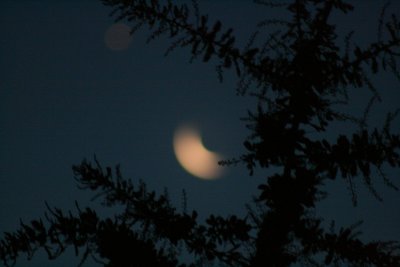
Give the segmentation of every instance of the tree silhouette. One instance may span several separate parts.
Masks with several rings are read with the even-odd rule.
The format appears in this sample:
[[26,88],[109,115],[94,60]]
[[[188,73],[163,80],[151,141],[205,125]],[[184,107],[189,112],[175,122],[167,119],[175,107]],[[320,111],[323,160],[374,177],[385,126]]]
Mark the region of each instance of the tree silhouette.
[[[353,43],[351,33],[339,39],[335,26],[329,19],[334,10],[347,13],[353,9],[352,5],[340,0],[294,0],[287,4],[270,1],[256,1],[270,8],[286,8],[292,16],[287,20],[267,20],[260,22],[259,27],[244,48],[237,47],[232,29],[222,30],[222,22],[209,23],[207,16],[201,15],[196,0],[190,5],[175,5],[172,1],[144,0],[103,0],[103,4],[112,7],[116,20],[130,21],[133,32],[146,24],[150,29],[149,41],[164,35],[173,40],[166,54],[180,47],[190,47],[192,61],[200,57],[205,62],[217,61],[217,71],[222,81],[225,70],[233,68],[239,78],[237,94],[257,97],[258,105],[247,115],[246,122],[251,135],[244,142],[246,154],[221,162],[222,165],[244,164],[252,176],[255,169],[275,167],[276,172],[259,185],[259,192],[255,200],[259,210],[250,209],[245,218],[210,215],[204,223],[199,222],[196,211],[179,213],[170,203],[166,194],[157,195],[141,182],[135,185],[128,179],[123,178],[119,168],[103,168],[96,159],[92,163],[85,160],[72,169],[80,188],[96,192],[95,198],[101,198],[104,206],[122,206],[121,212],[110,218],[100,218],[94,210],[87,208],[82,210],[77,203],[77,215],[47,206],[46,218],[21,224],[20,229],[13,233],[5,233],[0,245],[0,257],[6,266],[12,265],[21,254],[27,254],[30,259],[39,248],[45,250],[50,259],[57,258],[68,247],[73,247],[82,265],[89,256],[105,266],[190,266],[207,265],[214,262],[230,266],[290,266],[295,263],[304,266],[400,266],[400,244],[395,241],[361,241],[356,224],[348,227],[324,229],[321,219],[314,214],[315,204],[328,195],[320,189],[325,181],[343,178],[347,181],[356,205],[357,196],[353,186],[355,179],[362,179],[375,197],[381,200],[371,181],[378,176],[389,187],[399,190],[385,174],[385,169],[400,167],[400,135],[392,133],[390,127],[399,110],[389,113],[382,129],[369,127],[367,121],[371,106],[380,99],[377,89],[370,78],[380,72],[391,72],[399,79],[398,63],[400,52],[400,23],[395,15],[385,16],[386,5],[383,9],[379,25],[378,41],[362,46]],[[369,88],[373,94],[361,118],[336,110],[337,103],[348,104],[348,90],[353,88]],[[352,135],[341,134],[334,140],[326,136],[327,128],[333,123],[354,123],[357,129]],[[193,262],[183,262],[180,257],[184,253],[193,255]]]

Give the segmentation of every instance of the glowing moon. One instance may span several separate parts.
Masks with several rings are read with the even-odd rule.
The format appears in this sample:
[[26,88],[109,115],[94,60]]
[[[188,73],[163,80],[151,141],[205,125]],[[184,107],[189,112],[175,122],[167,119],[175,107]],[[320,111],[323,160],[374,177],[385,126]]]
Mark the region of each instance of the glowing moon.
[[218,165],[218,161],[221,160],[220,156],[214,152],[208,151],[203,145],[199,133],[193,129],[189,127],[182,127],[177,130],[174,135],[173,145],[175,154],[178,161],[184,169],[194,176],[205,179],[214,179],[220,176],[222,172],[222,167]]
[[109,49],[118,51],[127,49],[131,43],[132,37],[130,33],[130,27],[125,24],[121,23],[117,23],[112,25],[107,29],[105,33],[104,40],[106,45]]

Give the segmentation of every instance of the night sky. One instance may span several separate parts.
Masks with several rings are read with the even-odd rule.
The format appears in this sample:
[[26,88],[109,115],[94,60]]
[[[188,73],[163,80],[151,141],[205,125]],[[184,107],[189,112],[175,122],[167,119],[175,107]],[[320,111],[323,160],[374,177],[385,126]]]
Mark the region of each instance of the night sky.
[[[186,190],[188,210],[196,209],[204,217],[211,213],[244,215],[246,211],[245,206],[257,192],[256,187],[270,171],[263,169],[250,178],[245,166],[229,167],[221,178],[209,181],[196,178],[185,171],[176,160],[172,145],[174,131],[183,124],[190,123],[198,127],[206,147],[228,158],[240,156],[244,151],[242,143],[249,133],[240,119],[246,115],[247,110],[255,108],[255,99],[236,96],[236,78],[233,72],[226,72],[223,83],[219,83],[214,63],[203,64],[200,59],[190,63],[190,49],[177,49],[165,58],[164,54],[170,43],[167,39],[161,38],[146,44],[147,32],[145,28],[135,34],[126,49],[114,50],[106,46],[105,35],[114,20],[108,16],[111,10],[96,1],[68,1],[55,3],[48,1],[1,1],[0,9],[0,232],[17,230],[20,219],[26,221],[43,216],[46,201],[52,206],[75,210],[74,199],[83,207],[87,205],[98,207],[97,203],[90,202],[91,193],[77,189],[71,167],[85,158],[92,161],[94,153],[103,166],[121,165],[122,174],[135,182],[140,179],[146,182],[148,188],[161,193],[167,188],[172,202],[178,210],[182,210],[182,190]],[[344,181],[339,180],[326,188],[332,195],[316,209],[323,216],[336,220],[338,226],[352,224],[364,218],[365,239],[400,239],[400,193],[386,188],[376,178],[376,186],[384,199],[383,203],[376,201],[360,182],[357,188],[359,195],[359,206],[352,207],[350,194]],[[260,19],[286,15],[246,1],[200,1],[201,12],[210,14],[210,22],[220,19],[225,28],[234,27],[239,46],[245,44]],[[375,1],[353,1],[362,5],[349,17],[334,16],[342,33],[355,27],[357,31],[354,41],[361,44],[375,39],[380,5]],[[400,103],[399,85],[390,75],[380,75],[375,79],[385,104],[373,108],[372,125],[381,125],[384,112],[395,109]],[[369,93],[350,91],[355,98],[350,107],[338,107],[342,110],[361,114]],[[46,266],[72,266],[68,255]],[[347,127],[335,126],[328,135],[346,133]],[[388,11],[400,13],[400,1],[394,1]],[[400,186],[398,169],[387,174]],[[30,266],[39,266],[45,262],[41,253]],[[28,266],[24,256],[17,266]],[[399,130],[398,119],[393,128]],[[111,209],[103,214],[113,214]]]

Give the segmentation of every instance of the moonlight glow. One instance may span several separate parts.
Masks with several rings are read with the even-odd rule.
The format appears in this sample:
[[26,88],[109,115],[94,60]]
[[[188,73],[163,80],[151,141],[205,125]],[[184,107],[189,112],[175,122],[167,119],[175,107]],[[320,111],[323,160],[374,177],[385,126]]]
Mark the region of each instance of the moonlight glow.
[[104,37],[104,40],[107,47],[112,50],[124,50],[128,48],[131,42],[132,38],[129,26],[126,25],[122,23],[118,23],[111,25],[107,30]]
[[188,127],[183,127],[178,129],[175,133],[173,143],[175,154],[178,161],[184,169],[194,176],[205,179],[215,179],[221,175],[222,167],[218,165],[218,161],[221,160],[220,156],[213,152],[208,151],[203,145],[199,133],[193,129]]

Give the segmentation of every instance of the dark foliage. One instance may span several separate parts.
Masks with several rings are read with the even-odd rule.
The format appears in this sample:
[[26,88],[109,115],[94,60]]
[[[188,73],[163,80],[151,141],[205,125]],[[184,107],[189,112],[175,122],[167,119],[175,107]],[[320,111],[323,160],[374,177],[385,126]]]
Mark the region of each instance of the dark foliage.
[[[395,15],[387,16],[382,12],[377,41],[363,47],[351,43],[352,33],[344,37],[341,44],[334,25],[328,18],[335,11],[347,13],[353,9],[352,5],[340,0],[295,0],[288,4],[269,1],[256,1],[270,8],[286,8],[292,15],[289,20],[263,20],[245,48],[237,47],[232,29],[224,30],[221,22],[209,23],[207,16],[201,15],[196,1],[189,7],[185,5],[178,6],[169,1],[147,0],[103,0],[104,4],[112,7],[117,20],[126,20],[132,24],[132,32],[145,25],[150,28],[149,42],[163,34],[173,40],[166,53],[180,47],[189,47],[193,60],[200,57],[207,63],[212,57],[218,60],[217,70],[222,80],[224,70],[233,68],[239,78],[237,93],[258,98],[258,106],[247,115],[246,122],[251,134],[244,142],[246,153],[240,157],[222,162],[227,165],[244,163],[252,176],[256,168],[278,167],[276,173],[268,177],[260,186],[255,202],[261,209],[256,212],[250,209],[246,218],[211,216],[203,223],[198,222],[196,213],[177,212],[170,204],[167,196],[148,191],[143,183],[136,185],[123,178],[118,167],[114,171],[110,168],[103,169],[95,159],[95,165],[85,161],[72,169],[81,188],[97,192],[96,198],[102,198],[104,206],[119,206],[123,208],[121,213],[112,218],[101,219],[94,210],[77,208],[77,215],[48,207],[46,222],[39,220],[21,224],[20,230],[14,233],[6,233],[0,244],[0,257],[6,265],[10,265],[23,253],[31,257],[39,249],[44,249],[52,260],[69,247],[74,247],[77,255],[82,256],[82,264],[89,255],[106,266],[196,266],[214,261],[231,266],[289,266],[295,263],[310,266],[400,266],[399,242],[365,242],[360,239],[356,224],[348,227],[324,229],[321,218],[316,217],[313,211],[317,202],[327,195],[320,189],[325,180],[344,179],[348,181],[355,205],[357,199],[353,185],[355,179],[362,179],[377,199],[381,198],[372,183],[377,173],[390,188],[398,190],[394,183],[384,175],[384,169],[400,167],[400,136],[391,132],[390,127],[398,112],[388,113],[386,122],[381,129],[368,127],[367,120],[371,105],[381,98],[370,77],[381,71],[391,72],[399,78],[398,61],[400,54],[400,23]],[[348,89],[369,88],[373,95],[361,119],[335,110],[337,103],[348,104]],[[339,135],[336,140],[329,140],[324,134],[333,122],[354,123],[357,129],[352,135]],[[191,264],[180,261],[181,253],[192,255],[194,260]],[[279,30],[263,34],[266,27]],[[266,42],[259,39],[267,36]]]

